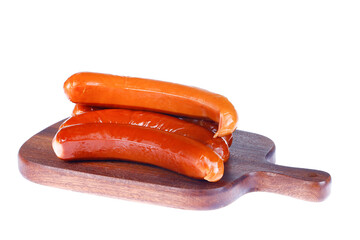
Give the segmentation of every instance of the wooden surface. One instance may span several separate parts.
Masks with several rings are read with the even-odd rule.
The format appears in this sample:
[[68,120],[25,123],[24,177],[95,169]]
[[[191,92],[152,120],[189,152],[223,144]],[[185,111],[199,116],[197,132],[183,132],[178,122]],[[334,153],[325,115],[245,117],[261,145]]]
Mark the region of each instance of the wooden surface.
[[239,197],[248,192],[259,191],[273,192],[311,201],[321,201],[327,197],[330,191],[331,178],[328,173],[321,171],[288,167],[275,165],[275,145],[270,139],[260,135],[237,130],[234,134],[233,144],[230,149],[231,157],[225,165],[225,174],[219,182],[211,183],[201,180],[195,180],[161,168],[149,165],[123,161],[65,162],[56,157],[51,146],[52,139],[62,121],[60,121],[35,135],[22,145],[19,152],[19,169],[23,176],[29,180],[40,184],[82,192],[97,194],[106,196],[152,203],[171,207],[187,209],[214,209],[228,205]]

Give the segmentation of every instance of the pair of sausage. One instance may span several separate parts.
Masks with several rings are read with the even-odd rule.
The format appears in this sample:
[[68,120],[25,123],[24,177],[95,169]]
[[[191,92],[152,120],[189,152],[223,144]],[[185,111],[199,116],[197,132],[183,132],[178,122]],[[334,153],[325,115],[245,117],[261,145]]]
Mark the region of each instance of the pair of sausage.
[[[53,149],[58,157],[65,160],[86,159],[124,159],[156,165],[194,178],[203,179],[212,182],[218,181],[223,175],[224,169],[224,163],[229,157],[228,143],[232,140],[225,133],[231,133],[234,119],[218,106],[213,105],[213,98],[224,99],[217,95],[205,91],[184,86],[151,80],[121,77],[110,75],[87,73],[74,74],[64,84],[65,92],[71,101],[93,107],[93,109],[86,109],[83,114],[76,114],[63,123],[53,141]],[[204,117],[220,120],[219,127],[207,130],[191,118],[181,119],[163,114],[146,111],[139,111],[139,109],[180,115]],[[191,97],[183,91],[193,90],[197,95]],[[98,108],[129,108],[137,110],[121,109],[110,109],[98,110]],[[79,105],[77,105],[73,113],[79,113]],[[224,101],[219,101],[219,105],[223,105]],[[232,124],[227,126],[224,121]],[[199,112],[191,108],[202,110]],[[206,98],[209,102],[206,107]],[[221,138],[215,136],[227,136]]]

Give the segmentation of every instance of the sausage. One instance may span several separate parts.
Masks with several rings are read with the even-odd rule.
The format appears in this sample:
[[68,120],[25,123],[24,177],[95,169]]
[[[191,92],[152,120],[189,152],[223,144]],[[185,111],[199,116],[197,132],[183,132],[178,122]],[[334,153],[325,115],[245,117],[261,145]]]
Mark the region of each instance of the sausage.
[[60,127],[61,128],[72,125],[91,123],[108,123],[137,126],[142,127],[155,129],[184,136],[200,142],[210,148],[225,161],[227,161],[230,155],[228,146],[224,139],[220,138],[213,138],[212,132],[198,125],[170,116],[152,112],[123,109],[105,109],[103,110],[91,111],[71,117],[64,122]]
[[57,157],[65,161],[88,160],[102,160],[111,159],[126,160],[150,164],[165,168],[190,177],[200,179],[204,179],[210,182],[218,181],[223,176],[224,166],[222,159],[209,148],[194,140],[180,135],[154,129],[146,128],[137,126],[105,123],[88,123],[68,126],[59,129],[52,142],[52,146]]
[[151,111],[200,118],[208,118],[219,123],[218,129],[213,137],[221,137],[230,134],[236,129],[237,115],[235,108],[226,97],[198,88],[167,82],[138,78],[117,76],[113,75],[87,72],[82,72],[73,75],[65,81],[64,86],[65,93],[72,102],[100,107],[111,108],[126,108]]
[[[200,119],[196,118],[182,117],[174,116],[172,117],[176,117],[179,119],[196,124],[207,129],[208,130],[214,133],[216,133],[218,125],[217,123],[210,120]],[[96,107],[88,105],[80,104],[75,104],[73,111],[71,116],[75,116],[86,112],[93,111],[102,110],[103,108]],[[227,135],[222,137],[228,145],[229,147],[231,146],[233,137],[231,133]]]

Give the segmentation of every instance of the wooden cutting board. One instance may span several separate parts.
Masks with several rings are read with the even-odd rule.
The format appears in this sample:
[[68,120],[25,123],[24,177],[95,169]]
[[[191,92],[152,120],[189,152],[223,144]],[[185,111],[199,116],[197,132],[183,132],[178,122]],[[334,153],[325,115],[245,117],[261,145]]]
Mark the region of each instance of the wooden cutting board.
[[157,167],[145,164],[123,161],[65,162],[57,158],[52,149],[51,144],[52,139],[62,121],[60,121],[35,135],[23,144],[19,151],[19,169],[23,176],[29,180],[40,184],[82,192],[97,194],[106,196],[152,203],[172,207],[186,209],[213,209],[226,206],[244,194],[249,192],[260,191],[273,192],[311,201],[321,201],[327,197],[330,191],[331,178],[329,174],[322,171],[281,166],[275,164],[275,144],[268,138],[257,134],[236,130],[233,135],[233,143],[230,149],[231,157],[225,165],[225,173],[222,179],[215,183],[210,183],[203,180],[197,180]]

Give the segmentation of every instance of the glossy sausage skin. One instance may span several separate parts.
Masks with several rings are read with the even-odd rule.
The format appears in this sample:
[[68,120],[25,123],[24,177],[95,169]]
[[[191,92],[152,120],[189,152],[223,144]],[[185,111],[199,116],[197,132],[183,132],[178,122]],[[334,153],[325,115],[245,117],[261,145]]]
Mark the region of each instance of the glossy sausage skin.
[[72,125],[91,123],[109,123],[126,125],[130,125],[154,129],[181,135],[197,141],[209,147],[225,161],[227,161],[229,157],[229,149],[227,144],[223,138],[213,138],[212,132],[196,124],[181,120],[175,117],[157,113],[124,109],[105,109],[103,110],[91,111],[71,117],[64,122],[60,127],[60,128]]
[[92,111],[102,110],[102,108],[100,108],[92,106],[81,104],[76,104],[71,115],[71,116],[75,116],[81,114]]
[[64,84],[64,89],[65,93],[72,102],[100,107],[111,108],[126,108],[159,112],[177,115],[181,115],[193,117],[208,118],[219,123],[218,130],[213,137],[228,135],[236,129],[237,115],[235,108],[226,97],[198,88],[167,82],[146,79],[127,77],[96,73],[83,72],[72,75]]
[[[179,119],[196,124],[207,129],[208,130],[214,133],[218,132],[217,131],[218,124],[217,123],[210,120],[201,119],[185,117],[172,116]],[[103,108],[96,107],[82,104],[76,104],[71,115],[74,116],[88,112],[102,110]],[[228,134],[228,135],[221,137],[225,140],[229,147],[231,146],[233,137],[232,134]]]
[[90,123],[69,126],[59,129],[53,140],[52,145],[55,153],[60,159],[67,160],[99,160],[112,159],[127,160],[155,165],[161,167],[168,169],[193,178],[202,179],[212,182],[218,181],[223,176],[224,168],[222,159],[209,148],[196,141],[186,137],[154,129],[145,128],[136,126],[104,123]]
[[[200,126],[205,128],[214,133],[218,132],[217,131],[218,124],[215,122],[209,120],[203,119],[192,118],[186,117],[179,117],[179,119],[196,124]],[[222,137],[227,143],[229,147],[232,145],[233,135],[231,134],[229,134]]]

